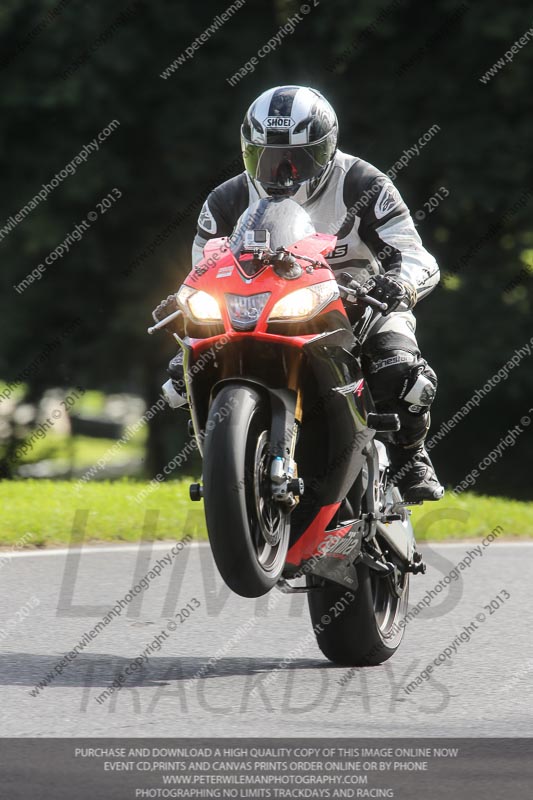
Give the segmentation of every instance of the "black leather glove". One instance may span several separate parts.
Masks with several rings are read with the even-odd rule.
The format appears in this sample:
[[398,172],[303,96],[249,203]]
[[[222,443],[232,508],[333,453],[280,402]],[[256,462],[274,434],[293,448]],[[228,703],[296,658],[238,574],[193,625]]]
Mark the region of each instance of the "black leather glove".
[[385,273],[374,276],[365,283],[362,288],[370,296],[388,305],[387,314],[394,311],[403,303],[406,309],[412,309],[416,303],[417,297],[417,293],[415,287],[403,280],[398,275]]
[[177,300],[176,294],[171,294],[154,309],[152,313],[153,318],[157,323],[179,309]]

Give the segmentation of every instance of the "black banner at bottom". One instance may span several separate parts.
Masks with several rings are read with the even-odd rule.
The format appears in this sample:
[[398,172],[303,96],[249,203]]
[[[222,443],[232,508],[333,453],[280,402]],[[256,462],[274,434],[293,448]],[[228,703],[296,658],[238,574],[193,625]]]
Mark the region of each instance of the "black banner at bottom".
[[532,739],[467,739],[405,738],[379,739],[323,738],[141,739],[118,739],[3,739],[0,744],[0,797],[12,800],[96,800],[126,800],[168,798],[365,798],[484,800],[514,800],[533,796]]

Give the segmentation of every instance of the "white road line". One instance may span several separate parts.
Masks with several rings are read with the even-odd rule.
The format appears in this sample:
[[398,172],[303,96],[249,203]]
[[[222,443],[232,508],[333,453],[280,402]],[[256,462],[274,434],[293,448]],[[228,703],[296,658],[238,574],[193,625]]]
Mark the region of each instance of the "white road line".
[[[459,547],[464,548],[473,545],[480,545],[480,539],[469,539],[467,540],[459,540],[456,542],[421,541],[417,541],[417,546],[423,547],[428,546],[432,546],[442,548],[455,548]],[[533,547],[533,541],[515,541],[505,540],[503,541],[494,541],[485,547],[484,550],[493,548],[493,546],[502,547],[507,546],[512,548],[523,547]]]
[[[102,546],[88,546],[84,548],[77,547],[73,548],[55,548],[35,550],[27,550],[18,552],[0,551],[0,561],[5,558],[21,558],[63,556],[70,554],[78,554],[89,555],[115,552],[120,553],[137,552],[141,549],[150,549],[155,552],[169,550],[179,539],[175,541]],[[428,546],[438,548],[463,548],[480,543],[478,540],[469,540],[454,542],[431,542],[423,541],[418,543],[421,548]],[[491,543],[487,549],[507,547],[513,548],[528,547],[533,547],[533,541],[504,541]],[[209,543],[205,541],[196,541],[186,545],[193,548],[209,547]]]
[[[0,561],[4,558],[18,558],[39,557],[62,556],[69,554],[80,554],[89,555],[115,552],[119,553],[130,552],[137,552],[141,549],[150,549],[156,552],[163,551],[167,551],[180,540],[175,541],[131,544],[124,545],[94,546],[89,545],[85,547],[63,548],[55,548],[35,550],[27,550],[14,552],[6,551],[0,551]],[[202,547],[208,547],[210,543],[203,541],[198,542],[196,541],[185,546],[195,548]]]

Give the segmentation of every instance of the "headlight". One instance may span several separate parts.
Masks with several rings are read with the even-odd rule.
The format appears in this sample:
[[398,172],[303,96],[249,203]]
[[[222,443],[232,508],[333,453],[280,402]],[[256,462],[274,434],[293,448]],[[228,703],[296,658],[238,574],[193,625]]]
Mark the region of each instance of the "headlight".
[[209,294],[201,290],[197,290],[183,284],[177,295],[178,300],[188,314],[195,320],[201,322],[206,322],[221,321],[222,317],[219,305],[215,298]]
[[284,320],[301,320],[312,317],[330,302],[340,296],[336,280],[331,279],[321,283],[294,291],[284,297],[275,304],[269,317],[269,321]]
[[271,294],[269,291],[263,293],[246,296],[244,295],[226,294],[226,304],[232,325],[235,330],[248,330],[254,328]]

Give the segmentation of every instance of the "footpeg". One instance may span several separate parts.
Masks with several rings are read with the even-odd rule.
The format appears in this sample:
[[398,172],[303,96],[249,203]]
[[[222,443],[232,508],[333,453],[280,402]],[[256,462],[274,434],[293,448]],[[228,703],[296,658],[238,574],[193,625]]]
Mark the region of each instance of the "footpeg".
[[405,517],[404,518],[404,514],[398,513],[389,513],[385,514],[378,518],[380,522],[384,524],[388,524],[394,521],[403,521]]
[[295,586],[291,585],[287,579],[280,578],[275,586],[279,591],[285,594],[294,593],[308,593],[314,591],[320,590],[321,587],[305,586]]
[[200,501],[203,497],[203,486],[199,483],[194,483],[189,486],[189,496],[192,501]]
[[371,523],[374,522],[378,522],[384,524],[388,524],[394,521],[404,521],[406,517],[405,511],[397,511],[399,512],[394,512],[382,514],[379,513],[377,514],[371,512],[366,514],[362,514],[362,519]]

